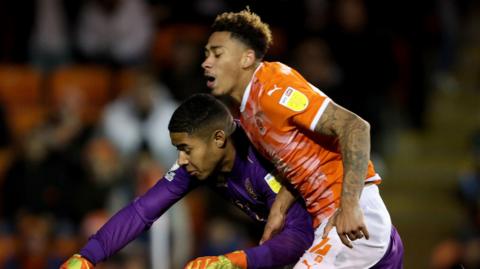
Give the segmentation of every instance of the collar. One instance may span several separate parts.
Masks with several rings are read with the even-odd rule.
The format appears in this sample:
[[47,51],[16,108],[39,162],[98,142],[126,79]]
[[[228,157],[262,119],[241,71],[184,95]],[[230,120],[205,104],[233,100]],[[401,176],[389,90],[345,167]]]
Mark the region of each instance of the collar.
[[260,63],[258,67],[256,69],[252,77],[252,78],[246,88],[243,95],[241,104],[240,108],[240,112],[243,112],[245,108],[247,100],[248,100],[250,94],[252,82],[254,79],[257,72],[263,65],[263,63]]

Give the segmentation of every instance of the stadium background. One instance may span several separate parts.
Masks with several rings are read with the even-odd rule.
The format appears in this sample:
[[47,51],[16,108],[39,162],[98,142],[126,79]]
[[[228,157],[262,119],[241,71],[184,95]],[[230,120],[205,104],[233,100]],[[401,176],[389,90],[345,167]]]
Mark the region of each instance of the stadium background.
[[[280,60],[294,67],[336,101],[370,121],[373,133],[372,156],[384,180],[381,186],[383,197],[405,244],[405,268],[464,268],[480,268],[479,168],[480,162],[480,2],[472,0],[383,1],[352,0],[252,1],[200,0],[191,1],[119,0],[68,1],[64,0],[2,0],[0,7],[0,268],[54,268],[83,244],[88,236],[113,213],[147,188],[171,165],[175,152],[164,132],[172,109],[189,94],[206,90],[200,66],[209,26],[218,12],[240,10],[247,5],[272,26],[275,44],[265,60]],[[201,189],[191,194],[165,217],[154,233],[147,233],[99,268],[151,268],[151,257],[156,258],[157,268],[181,268],[182,263],[196,255],[217,254],[256,243],[261,229],[207,190]]]

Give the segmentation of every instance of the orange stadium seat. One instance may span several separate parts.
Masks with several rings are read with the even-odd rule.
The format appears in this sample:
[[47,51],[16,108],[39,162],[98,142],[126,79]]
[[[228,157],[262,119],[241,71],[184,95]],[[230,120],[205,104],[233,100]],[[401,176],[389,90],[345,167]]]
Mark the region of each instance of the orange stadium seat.
[[81,100],[81,106],[83,119],[91,123],[97,119],[106,103],[111,100],[111,71],[107,68],[99,66],[81,65],[65,67],[55,70],[51,75],[48,85],[49,96],[48,97],[48,103],[57,108],[66,102],[72,101],[70,99],[76,99]]
[[26,106],[38,104],[41,102],[41,92],[42,76],[40,72],[29,66],[23,65],[0,65],[0,97],[3,104],[8,107],[12,107]]
[[17,242],[16,238],[12,235],[8,234],[0,234],[0,268],[3,268],[5,263],[7,259],[13,256],[16,252],[17,246]]
[[33,129],[42,125],[45,121],[48,115],[48,110],[45,106],[41,105],[35,105],[29,106],[9,109],[7,112],[7,119],[11,134],[14,139],[20,139],[29,133]]
[[135,80],[139,74],[139,71],[138,71],[134,69],[123,69],[118,71],[114,74],[114,75],[112,83],[113,83],[113,97],[116,97],[125,93],[132,89],[133,86],[134,88]]
[[6,120],[10,130],[11,134],[14,139],[21,137],[34,127],[43,122],[45,114],[42,103],[44,102],[42,91],[43,78],[41,73],[32,67],[27,65],[0,65],[0,102],[5,108]]

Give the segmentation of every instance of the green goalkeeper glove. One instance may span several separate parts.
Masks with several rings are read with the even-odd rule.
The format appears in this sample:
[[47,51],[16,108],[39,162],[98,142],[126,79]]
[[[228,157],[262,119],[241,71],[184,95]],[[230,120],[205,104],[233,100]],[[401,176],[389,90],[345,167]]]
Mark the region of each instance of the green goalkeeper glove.
[[68,259],[65,263],[61,265],[60,269],[93,269],[94,267],[94,265],[89,261],[78,254],[74,254],[73,256]]
[[245,252],[241,251],[234,251],[236,252],[229,253],[225,255],[217,256],[212,256],[200,257],[190,262],[186,265],[184,269],[247,269],[247,258]]

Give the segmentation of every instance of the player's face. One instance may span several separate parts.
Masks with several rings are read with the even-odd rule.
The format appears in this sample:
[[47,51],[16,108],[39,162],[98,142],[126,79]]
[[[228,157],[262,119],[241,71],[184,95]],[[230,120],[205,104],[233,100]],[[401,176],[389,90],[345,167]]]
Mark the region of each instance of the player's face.
[[209,177],[213,172],[217,170],[220,163],[224,155],[223,147],[218,147],[214,138],[203,138],[183,132],[175,133],[177,132],[171,132],[170,136],[172,144],[178,149],[178,163],[181,167],[183,165],[190,175],[195,177],[200,180],[203,180]]
[[202,65],[207,81],[207,86],[212,90],[212,94],[217,95],[231,94],[234,89],[238,87],[240,75],[242,71],[241,62],[247,48],[243,43],[231,37],[230,32],[214,32],[210,37],[206,46],[205,47],[205,59]]

